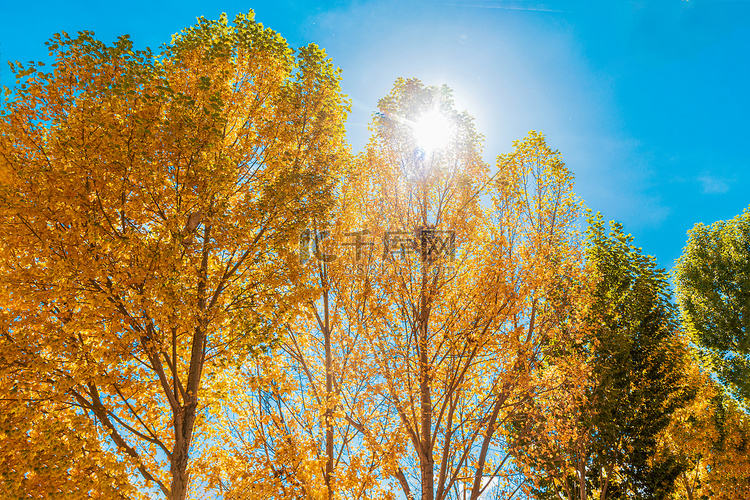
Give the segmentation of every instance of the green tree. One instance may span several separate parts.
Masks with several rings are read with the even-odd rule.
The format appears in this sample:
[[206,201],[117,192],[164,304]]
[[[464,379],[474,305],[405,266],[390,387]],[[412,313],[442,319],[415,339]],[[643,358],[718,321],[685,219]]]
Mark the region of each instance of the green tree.
[[746,404],[750,403],[750,209],[746,209],[743,213],[730,220],[717,222],[709,226],[698,223],[689,232],[689,238],[675,269],[675,281],[676,295],[685,326],[722,382],[726,383],[729,390]]
[[670,415],[688,399],[683,371],[687,358],[678,334],[679,330],[665,271],[657,267],[654,257],[643,256],[640,249],[632,246],[632,236],[624,234],[621,225],[612,223],[610,233],[606,234],[601,216],[590,219],[589,240],[589,256],[601,275],[591,319],[595,340],[591,393],[594,409],[591,415],[591,424],[595,430],[592,441],[592,466],[589,477],[593,485],[603,492],[611,488],[610,498],[666,498],[672,491],[674,482],[680,471],[672,457],[654,461],[658,435],[669,423]]
[[[671,454],[656,455],[659,433],[670,423],[670,414],[685,404],[689,396],[683,374],[686,350],[680,336],[664,270],[657,268],[654,258],[642,254],[619,224],[613,223],[607,233],[601,215],[589,217],[587,252],[591,272],[600,279],[592,292],[592,305],[581,320],[569,323],[583,330],[584,343],[576,346],[560,346],[558,353],[550,362],[563,372],[560,385],[566,394],[551,393],[535,401],[536,411],[532,415],[544,429],[521,455],[521,459],[544,476],[538,492],[541,498],[566,498],[570,500],[634,498],[638,499],[669,498],[681,469]],[[580,365],[587,365],[587,377],[581,378]]]

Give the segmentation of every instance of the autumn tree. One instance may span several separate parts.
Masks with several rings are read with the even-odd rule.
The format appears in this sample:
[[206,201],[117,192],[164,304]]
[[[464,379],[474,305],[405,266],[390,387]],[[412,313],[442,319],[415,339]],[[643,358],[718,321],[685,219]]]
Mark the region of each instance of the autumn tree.
[[[549,356],[535,372],[533,382],[548,389],[540,392],[520,411],[520,423],[510,422],[510,432],[516,433],[530,422],[534,432],[524,434],[516,446],[515,458],[524,475],[533,483],[532,494],[534,498],[544,499],[577,500],[589,498],[592,493],[585,479],[590,467],[590,450],[592,435],[589,418],[593,360],[591,337],[586,318],[590,310],[590,304],[585,303],[575,310],[563,310],[556,319],[560,327],[569,331],[552,348]],[[592,279],[577,283],[569,282],[561,284],[560,290],[566,293],[590,298],[594,295]],[[589,277],[596,277],[595,269],[588,267]]]
[[454,498],[477,499],[490,490],[507,499],[524,487],[524,480],[513,473],[511,451],[518,437],[504,433],[504,425],[540,388],[530,384],[530,375],[546,355],[545,348],[560,332],[550,315],[551,294],[559,276],[576,277],[580,261],[576,252],[574,223],[580,206],[571,192],[572,174],[565,168],[559,154],[547,146],[542,135],[531,131],[526,139],[514,143],[513,153],[500,157],[494,175],[481,159],[481,137],[475,132],[470,116],[455,111],[447,88],[424,87],[417,80],[398,80],[392,92],[378,103],[381,113],[374,119],[372,139],[359,159],[358,182],[346,183],[364,194],[358,208],[375,241],[383,241],[382,259],[370,267],[366,278],[370,293],[365,310],[364,337],[370,365],[380,378],[378,398],[383,431],[400,440],[399,453],[391,474],[405,497],[427,500]]
[[[100,443],[140,476],[145,487],[159,490],[166,499],[183,500],[190,490],[189,457],[200,449],[203,409],[207,402],[202,386],[215,363],[244,355],[267,335],[280,310],[291,309],[295,299],[285,288],[283,248],[290,236],[312,217],[323,217],[330,205],[338,166],[345,157],[343,122],[348,106],[340,91],[338,71],[315,44],[293,51],[279,35],[255,22],[252,13],[233,19],[205,20],[179,33],[158,53],[134,50],[127,36],[108,47],[86,31],[76,37],[59,34],[48,45],[55,64],[49,73],[39,65],[14,67],[20,82],[0,116],[0,214],[3,223],[1,270],[3,412],[64,406],[53,418],[89,420],[79,428],[84,442],[98,441],[96,431],[108,436]],[[28,435],[40,447],[46,437]]]
[[[479,159],[479,140],[466,116],[453,113],[445,89],[422,89],[416,81],[399,81],[391,94],[379,102],[383,113],[363,159],[366,170],[378,172],[372,189],[382,201],[369,220],[381,232],[392,230],[413,232],[418,252],[402,246],[391,247],[380,272],[373,276],[372,323],[368,337],[373,358],[384,381],[383,402],[400,416],[396,428],[407,437],[396,475],[405,496],[427,500],[453,498],[477,499],[484,494],[508,499],[529,485],[514,472],[513,449],[531,429],[525,425],[508,434],[506,424],[517,421],[520,409],[546,388],[532,383],[533,375],[563,331],[553,319],[556,307],[564,306],[554,295],[562,279],[582,279],[574,226],[580,207],[571,190],[573,176],[565,167],[559,153],[548,148],[542,135],[531,131],[524,140],[515,142],[512,153],[499,157],[494,175]],[[454,133],[449,142],[430,150],[421,143],[419,127],[425,113],[433,122],[438,119],[430,110],[438,110],[450,118]],[[429,253],[432,229],[446,231],[455,238],[455,260],[438,259]],[[479,201],[482,195],[491,199],[490,207]]]
[[[88,498],[120,499],[125,500],[140,498],[139,493],[130,482],[125,465],[112,450],[107,450],[100,440],[105,436],[94,427],[94,423],[68,404],[58,401],[20,401],[10,405],[7,398],[3,402],[0,414],[0,483],[4,497],[9,499]],[[13,387],[2,387],[4,396],[15,392]],[[16,390],[19,385],[13,381]]]
[[717,222],[709,226],[698,224],[689,232],[689,238],[675,269],[675,285],[677,298],[685,325],[716,373],[733,394],[743,400],[746,405],[750,400],[750,209],[746,209],[743,213],[730,220]]
[[597,281],[593,289],[590,309],[574,325],[582,330],[582,343],[564,347],[550,360],[552,367],[561,373],[560,379],[568,395],[552,394],[535,401],[536,411],[529,416],[539,420],[547,434],[538,435],[521,457],[531,468],[531,472],[543,475],[537,492],[541,498],[564,498],[570,500],[636,498],[669,498],[682,468],[675,456],[657,452],[660,435],[670,422],[671,415],[689,401],[692,392],[686,388],[685,370],[690,361],[684,339],[680,334],[675,311],[670,299],[666,273],[657,267],[654,258],[643,255],[619,224],[613,223],[608,233],[599,214],[589,218],[587,241],[587,262]]
[[711,376],[710,372],[699,366],[698,356],[694,354],[692,363],[688,365],[687,374],[688,383],[696,395],[688,405],[678,409],[672,415],[669,424],[660,435],[657,452],[661,456],[673,457],[678,461],[682,469],[675,485],[675,499],[697,500],[707,498],[726,500],[750,497],[750,461],[747,448],[750,443],[750,419],[733,398]]

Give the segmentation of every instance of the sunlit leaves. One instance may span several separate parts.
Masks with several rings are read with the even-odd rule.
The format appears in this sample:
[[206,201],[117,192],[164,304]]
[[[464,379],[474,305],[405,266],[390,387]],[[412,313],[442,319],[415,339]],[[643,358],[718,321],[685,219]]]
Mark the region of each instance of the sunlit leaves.
[[21,376],[25,390],[44,391],[95,420],[108,438],[103,439],[153,488],[174,499],[183,499],[188,489],[187,465],[192,443],[199,450],[201,380],[204,368],[217,361],[230,365],[275,336],[276,317],[295,302],[283,289],[289,267],[288,242],[295,230],[311,218],[327,213],[337,172],[347,164],[342,125],[348,106],[340,92],[338,71],[314,44],[295,53],[278,34],[254,22],[252,14],[211,21],[201,18],[196,26],[183,30],[158,54],[136,50],[125,36],[109,47],[85,31],[74,38],[59,34],[48,45],[55,61],[52,73],[36,67],[18,70],[22,82],[0,117],[0,212],[4,225],[2,257],[3,285],[2,304],[8,341],[23,354],[3,368]]
[[675,283],[679,305],[687,328],[713,369],[733,393],[746,401],[750,401],[750,337],[750,234],[750,209],[730,220],[717,222],[709,226],[698,224],[689,232],[689,238],[675,269]]

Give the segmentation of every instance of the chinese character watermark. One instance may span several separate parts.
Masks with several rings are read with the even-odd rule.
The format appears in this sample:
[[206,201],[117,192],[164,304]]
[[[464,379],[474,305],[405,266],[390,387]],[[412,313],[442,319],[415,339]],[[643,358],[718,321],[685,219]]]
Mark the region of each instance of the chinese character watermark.
[[[393,259],[400,256],[403,260],[410,254],[416,254],[420,256],[423,263],[432,263],[440,257],[446,257],[452,262],[455,258],[455,231],[445,231],[432,228],[418,228],[415,232],[403,231],[385,231],[382,241],[383,250],[382,255],[383,260]],[[323,242],[331,236],[330,230],[315,231],[307,229],[301,233],[299,243],[300,261],[303,265],[313,256],[320,262],[332,262],[338,259],[339,255],[323,253]],[[375,245],[375,241],[367,241],[372,234],[369,230],[365,229],[361,231],[343,233],[347,240],[341,246],[351,246],[355,248],[355,260],[359,262],[365,253],[370,256]]]

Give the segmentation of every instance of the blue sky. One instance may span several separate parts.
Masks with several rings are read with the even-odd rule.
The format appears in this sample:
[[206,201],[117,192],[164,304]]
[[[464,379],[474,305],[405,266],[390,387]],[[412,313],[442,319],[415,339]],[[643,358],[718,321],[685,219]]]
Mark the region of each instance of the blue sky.
[[343,87],[354,103],[346,130],[356,152],[367,140],[367,124],[379,98],[387,94],[397,77],[418,77],[428,84],[448,84],[453,89],[458,106],[475,116],[478,130],[486,135],[485,158],[491,162],[531,129],[544,132],[551,147],[558,149],[576,176],[576,191],[591,208],[623,223],[646,253],[656,256],[661,265],[670,268],[684,246],[687,231],[697,222],[710,223],[735,216],[750,204],[750,124],[750,0],[664,0],[646,1],[612,0],[473,0],[337,2],[319,3],[287,0],[246,2],[230,1],[129,2],[0,0],[0,81],[7,86],[14,84],[6,61],[46,60],[45,42],[54,32],[90,30],[108,44],[127,32],[138,48],[157,47],[201,15],[210,18],[255,10],[257,20],[282,34],[294,47],[316,41],[343,71]]

